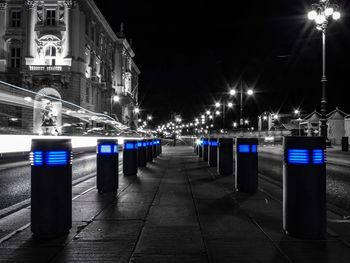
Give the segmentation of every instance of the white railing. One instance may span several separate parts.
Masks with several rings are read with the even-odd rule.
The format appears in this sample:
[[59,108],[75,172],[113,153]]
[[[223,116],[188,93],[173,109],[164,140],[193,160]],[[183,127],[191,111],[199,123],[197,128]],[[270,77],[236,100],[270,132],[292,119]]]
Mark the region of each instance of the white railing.
[[36,66],[30,65],[29,68],[30,71],[62,71],[62,66]]

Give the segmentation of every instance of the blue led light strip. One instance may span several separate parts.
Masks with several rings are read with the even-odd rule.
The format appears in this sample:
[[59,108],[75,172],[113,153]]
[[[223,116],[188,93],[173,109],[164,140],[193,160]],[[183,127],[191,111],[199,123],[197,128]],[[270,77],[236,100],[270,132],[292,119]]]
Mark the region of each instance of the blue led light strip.
[[118,153],[118,145],[110,144],[112,145],[99,145],[99,153],[102,154],[109,154]]
[[45,164],[49,166],[60,166],[69,164],[69,153],[66,151],[49,151],[45,153]]
[[210,146],[217,147],[218,146],[218,142],[216,141],[211,141],[210,144]]
[[325,157],[324,150],[320,149],[316,149],[312,151],[312,158],[313,164],[324,164],[325,162]]
[[30,162],[32,166],[42,166],[44,164],[43,153],[42,151],[35,151],[30,153]]
[[291,164],[310,164],[309,151],[305,149],[290,149],[287,151],[287,155],[288,163]]
[[245,145],[241,144],[243,145],[238,145],[238,152],[241,153],[248,153],[250,152],[250,148],[249,145]]
[[257,145],[251,145],[251,152],[253,153],[257,153]]
[[126,143],[124,147],[127,151],[128,150],[137,149],[137,144],[133,143]]

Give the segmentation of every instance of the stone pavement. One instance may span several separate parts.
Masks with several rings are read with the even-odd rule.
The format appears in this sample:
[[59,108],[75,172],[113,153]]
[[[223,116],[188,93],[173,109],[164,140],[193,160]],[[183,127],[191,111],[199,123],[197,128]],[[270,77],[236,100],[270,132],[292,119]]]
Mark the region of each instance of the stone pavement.
[[[0,245],[0,262],[171,262],[274,262],[278,263],[289,262],[350,262],[350,247],[349,243],[350,231],[345,223],[334,217],[331,225],[335,230],[330,230],[326,240],[320,241],[299,240],[284,235],[282,228],[282,205],[280,201],[281,189],[265,182],[260,182],[263,189],[253,196],[236,192],[233,189],[234,176],[221,177],[216,175],[215,169],[209,168],[192,153],[192,147],[181,147],[164,147],[163,154],[147,167],[140,169],[139,177],[125,177],[120,174],[120,188],[117,194],[109,194],[99,195],[95,189],[88,191],[84,194],[76,196],[73,202],[73,227],[67,237],[44,242],[33,239],[28,227]],[[89,186],[95,182],[88,181]]]

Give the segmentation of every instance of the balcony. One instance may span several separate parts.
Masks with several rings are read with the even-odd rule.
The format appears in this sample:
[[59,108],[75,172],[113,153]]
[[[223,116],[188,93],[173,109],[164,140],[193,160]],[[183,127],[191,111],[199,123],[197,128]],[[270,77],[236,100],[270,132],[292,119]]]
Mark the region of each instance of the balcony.
[[34,72],[66,72],[70,71],[70,66],[58,66],[60,65],[55,66],[37,65],[29,65],[28,68],[29,71]]

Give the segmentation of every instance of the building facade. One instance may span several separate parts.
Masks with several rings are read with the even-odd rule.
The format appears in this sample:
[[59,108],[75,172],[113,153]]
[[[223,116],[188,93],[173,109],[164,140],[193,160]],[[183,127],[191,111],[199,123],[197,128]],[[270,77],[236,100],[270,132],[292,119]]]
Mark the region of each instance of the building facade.
[[[110,26],[96,5],[92,0],[0,0],[0,79],[4,81],[38,93],[65,100],[92,111],[109,114],[122,123],[135,128],[137,124],[137,116],[134,116],[134,110],[138,103],[138,77],[140,72],[133,59],[135,55],[129,43],[122,33],[115,33]],[[23,109],[20,125],[28,129],[32,127],[34,133],[38,133],[41,123],[40,112],[35,112],[38,107],[34,107],[33,112]],[[60,125],[63,120],[59,112],[62,106],[55,102],[53,106],[59,114],[57,121]],[[34,100],[38,103],[42,103],[39,96]],[[119,102],[113,99],[118,94]],[[12,110],[7,107],[8,112]]]

